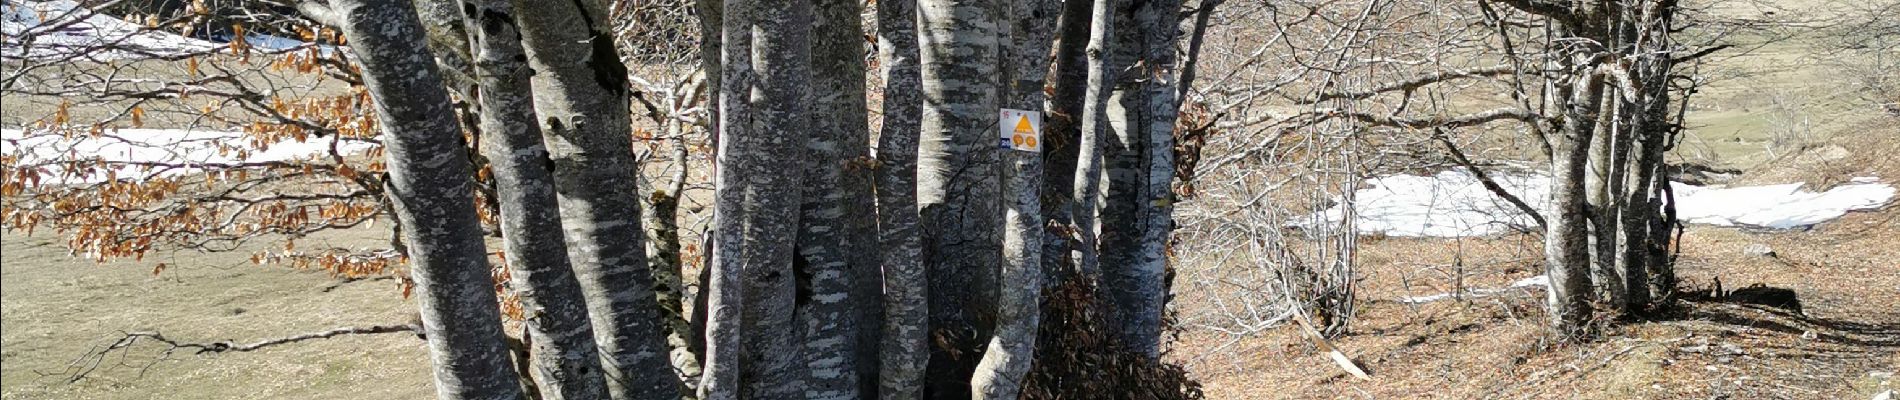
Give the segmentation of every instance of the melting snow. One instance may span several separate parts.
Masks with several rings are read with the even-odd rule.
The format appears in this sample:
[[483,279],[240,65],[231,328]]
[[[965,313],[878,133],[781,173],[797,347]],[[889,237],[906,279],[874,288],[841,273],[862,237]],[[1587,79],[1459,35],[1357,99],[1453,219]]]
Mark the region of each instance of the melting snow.
[[[26,1],[0,0],[0,56],[9,59],[58,59],[76,56],[95,61],[162,56],[171,56],[214,51],[228,46],[223,43],[192,38],[130,22],[111,16],[97,13],[71,0]],[[275,51],[291,49],[306,45],[303,41],[266,35],[248,34],[245,42],[257,50]],[[101,52],[97,48],[111,48]],[[326,53],[330,46],[323,46]]]
[[[0,129],[0,154],[18,157],[18,165],[32,165],[94,157],[107,162],[140,162],[174,164],[181,167],[154,172],[159,175],[174,175],[200,171],[205,164],[255,163],[291,160],[329,155],[334,144],[337,154],[354,154],[376,147],[373,143],[358,141],[333,142],[331,138],[312,137],[305,141],[290,140],[269,144],[266,149],[242,154],[231,150],[248,147],[250,138],[241,132],[162,129],[127,129],[109,130],[96,138],[82,133],[70,138],[56,134],[37,132],[28,137],[24,131],[13,129]],[[147,174],[136,167],[115,164],[110,172],[103,169],[89,173],[79,179],[61,180],[48,179],[48,183],[100,182],[112,177],[136,178]]]
[[[1482,236],[1535,226],[1534,222],[1512,205],[1486,190],[1477,179],[1463,170],[1451,170],[1431,176],[1396,175],[1370,179],[1355,194],[1355,224],[1361,233],[1381,233],[1392,236],[1429,237]],[[1889,203],[1896,194],[1895,188],[1872,177],[1862,177],[1820,193],[1801,190],[1799,183],[1740,187],[1702,187],[1673,182],[1679,216],[1686,222],[1726,226],[1742,226],[1788,229],[1814,225],[1837,218],[1850,211],[1879,208]],[[1540,210],[1546,209],[1550,180],[1539,174],[1499,173],[1491,177],[1505,189]],[[1335,207],[1317,214],[1318,219],[1335,223],[1341,220],[1342,208]]]
[[6,38],[0,45],[0,53],[9,58],[51,58],[68,56],[92,47],[110,46],[116,49],[96,55],[105,59],[137,57],[147,55],[172,55],[211,50],[225,46],[218,43],[190,38],[159,31],[113,17],[96,13],[71,0],[55,0],[35,2],[9,0],[0,5],[0,32]]

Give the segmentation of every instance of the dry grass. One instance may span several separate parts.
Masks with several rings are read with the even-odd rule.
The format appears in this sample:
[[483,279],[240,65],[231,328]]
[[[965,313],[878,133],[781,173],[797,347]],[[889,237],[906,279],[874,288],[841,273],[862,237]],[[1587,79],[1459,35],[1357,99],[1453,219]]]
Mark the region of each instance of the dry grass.
[[[120,337],[122,331],[156,330],[179,340],[247,342],[339,327],[405,322],[414,312],[414,303],[402,299],[392,280],[365,280],[346,284],[318,272],[249,265],[246,251],[230,253],[165,252],[137,262],[97,264],[68,257],[60,239],[47,233],[6,232],[0,246],[0,349],[0,397],[11,399],[89,398],[108,399],[191,398],[214,399],[294,398],[306,399],[425,398],[433,394],[424,343],[407,334],[346,337],[264,349],[257,352],[202,356],[183,352],[156,361],[164,346],[142,343],[120,357],[111,357],[88,378],[69,384],[69,362]],[[374,244],[383,230],[342,232],[305,239],[349,246]],[[151,273],[156,261],[171,265],[158,275]]]
[[[1393,300],[1402,296],[1449,292],[1458,287],[1495,287],[1538,273],[1541,245],[1531,235],[1486,239],[1367,239],[1362,250],[1362,308],[1352,334],[1335,342],[1373,372],[1373,381],[1354,381],[1288,327],[1237,340],[1203,332],[1186,333],[1174,352],[1203,382],[1210,398],[1253,399],[1288,398],[1463,398],[1866,399],[1885,387],[1900,386],[1881,375],[1900,372],[1900,207],[1855,213],[1809,230],[1767,231],[1691,226],[1683,237],[1679,271],[1688,288],[1705,287],[1718,277],[1730,289],[1757,283],[1792,289],[1800,296],[1806,316],[1769,308],[1723,303],[1689,303],[1662,319],[1628,323],[1585,345],[1551,345],[1542,331],[1541,290],[1474,299],[1407,305]],[[1900,177],[1900,163],[1890,156],[1900,147],[1900,120],[1858,125],[1854,135],[1835,135],[1835,147],[1855,150],[1833,157],[1829,165],[1852,165],[1848,168],[1821,168],[1799,163],[1765,168],[1738,179],[1744,182],[1786,181],[1839,182],[1853,176]],[[1754,243],[1773,247],[1776,257],[1750,256],[1740,249]]]

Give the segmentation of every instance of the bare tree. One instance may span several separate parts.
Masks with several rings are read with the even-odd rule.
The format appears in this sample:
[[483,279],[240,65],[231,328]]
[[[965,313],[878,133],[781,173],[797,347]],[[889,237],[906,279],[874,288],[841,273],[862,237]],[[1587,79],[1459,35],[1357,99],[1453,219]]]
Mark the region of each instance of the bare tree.
[[805,366],[810,370],[804,397],[814,399],[858,399],[861,387],[861,329],[866,325],[859,305],[870,301],[860,289],[859,276],[877,272],[864,266],[862,254],[874,254],[871,231],[860,225],[873,219],[866,161],[869,136],[866,112],[861,11],[856,0],[818,0],[810,42],[812,94],[806,150],[803,202],[798,235],[798,258],[793,265],[801,287],[798,302],[804,330]]
[[919,398],[923,387],[922,376],[929,354],[927,337],[930,320],[926,300],[927,285],[918,226],[917,173],[918,140],[922,102],[916,30],[917,16],[915,0],[885,0],[877,4],[878,59],[884,84],[883,117],[876,153],[876,184],[880,263],[882,267],[882,303],[884,308],[879,355],[879,398],[889,400]]
[[926,377],[926,396],[932,398],[969,397],[968,379],[977,362],[978,346],[990,334],[994,277],[1001,261],[1001,231],[999,166],[995,135],[999,62],[998,32],[1001,19],[990,1],[962,0],[927,0],[918,2],[921,90],[923,100],[918,163],[918,198],[924,247],[922,257],[928,270],[933,349]]
[[428,339],[440,399],[513,399],[522,396],[505,349],[479,222],[475,218],[469,167],[446,92],[432,64],[419,55],[427,55],[416,12],[408,2],[336,0],[328,4],[364,68],[364,83],[376,101],[379,118],[383,122],[391,172],[390,187],[397,216],[410,228],[405,231],[424,329]]
[[[1003,192],[1006,196],[1002,243],[1002,268],[996,280],[998,295],[996,316],[997,326],[971,379],[973,398],[996,399],[1019,399],[1033,359],[1041,315],[1043,229],[1042,202],[1043,164],[1041,143],[1026,143],[1036,151],[1004,150],[1002,172]],[[1026,1],[1013,4],[1001,3],[996,14],[1016,16],[1007,33],[1009,39],[1003,46],[1003,106],[1020,110],[1040,110],[1044,105],[1052,42],[1059,9],[1055,1]],[[1026,119],[1013,120],[998,120],[998,128],[1014,131],[1029,127]]]
[[809,140],[809,104],[812,73],[811,48],[812,5],[808,0],[759,4],[728,0],[724,12],[722,102],[718,159],[717,220],[711,303],[705,393],[706,399],[761,398],[792,398],[805,395],[807,377],[801,321],[794,311],[798,300],[795,256],[802,182],[798,175],[778,173],[786,165],[802,165],[800,146]]
[[607,12],[597,3],[579,2],[545,5],[517,15],[530,66],[536,71],[532,79],[536,107],[549,150],[570,255],[586,296],[610,394],[614,399],[676,398],[681,383],[671,370],[651,274],[646,258],[639,200],[634,186],[636,170],[632,157],[627,72],[615,49],[606,22]]
[[481,129],[484,137],[482,149],[492,169],[498,192],[506,261],[526,314],[524,340],[530,344],[532,374],[542,397],[553,399],[595,399],[607,397],[600,367],[586,361],[600,358],[581,287],[569,262],[547,151],[534,113],[528,66],[515,24],[514,9],[506,0],[471,0],[467,11],[459,11],[474,29],[470,34],[474,49],[472,59],[479,90]]

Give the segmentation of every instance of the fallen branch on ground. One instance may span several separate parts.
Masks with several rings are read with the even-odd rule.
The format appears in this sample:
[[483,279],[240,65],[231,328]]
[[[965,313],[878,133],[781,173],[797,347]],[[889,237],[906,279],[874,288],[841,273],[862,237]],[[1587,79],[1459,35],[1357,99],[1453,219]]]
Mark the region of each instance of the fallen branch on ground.
[[1511,291],[1515,289],[1523,289],[1535,287],[1548,287],[1548,280],[1543,274],[1515,282],[1505,288],[1482,288],[1466,290],[1462,292],[1444,293],[1422,296],[1408,296],[1397,299],[1398,302],[1408,304],[1420,304],[1455,298],[1477,298],[1486,297]]
[[1369,374],[1342,351],[1334,346],[1316,329],[1305,319],[1303,314],[1293,319],[1302,327],[1304,332],[1321,351],[1327,354],[1330,359],[1342,369],[1361,380],[1370,380]]
[[419,323],[391,325],[379,325],[363,327],[345,327],[265,340],[246,344],[242,344],[231,341],[205,342],[184,342],[169,338],[156,331],[134,332],[125,332],[123,336],[110,344],[86,353],[68,365],[67,383],[77,382],[99,368],[103,362],[115,352],[122,353],[121,359],[127,358],[122,354],[141,341],[154,341],[170,346],[160,352],[154,363],[181,349],[192,349],[194,354],[237,352],[248,352],[274,346],[346,335],[361,335],[409,332],[421,337],[424,331]]

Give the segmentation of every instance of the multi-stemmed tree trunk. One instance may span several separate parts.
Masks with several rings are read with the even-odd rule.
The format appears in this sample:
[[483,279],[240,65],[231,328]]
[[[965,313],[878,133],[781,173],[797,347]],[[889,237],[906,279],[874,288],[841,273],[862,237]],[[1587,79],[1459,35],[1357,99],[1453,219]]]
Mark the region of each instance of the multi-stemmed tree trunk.
[[547,151],[534,114],[528,66],[515,24],[513,7],[507,0],[469,0],[463,16],[470,31],[482,136],[482,147],[496,182],[505,258],[513,280],[512,284],[528,317],[523,323],[531,357],[529,365],[540,396],[549,399],[599,399],[607,397],[598,362],[599,356],[582,291],[568,258]]
[[[732,172],[730,162],[742,162],[744,157],[732,157],[731,152],[737,149],[755,157],[760,150],[781,159],[790,158],[784,154],[770,153],[771,149],[792,145],[795,141],[788,137],[758,135],[751,118],[751,86],[754,79],[751,60],[752,26],[756,5],[753,0],[723,0],[719,7],[721,20],[716,135],[714,228],[708,232],[710,257],[700,296],[707,299],[700,314],[705,314],[705,356],[698,396],[704,400],[735,400],[740,398],[744,324],[740,320],[743,312],[742,279],[748,262],[763,263],[755,268],[764,268],[793,255],[792,243],[746,243],[747,225],[766,224],[774,228],[795,227],[796,211],[782,199],[759,198],[774,208],[764,210],[747,190],[757,191],[746,177]],[[782,179],[765,181],[783,186]],[[756,165],[747,171],[762,169]]]
[[1663,154],[1674,129],[1669,113],[1671,94],[1668,81],[1675,62],[1669,50],[1673,44],[1671,40],[1676,3],[1668,0],[1637,2],[1635,9],[1624,11],[1633,14],[1629,26],[1621,33],[1627,36],[1628,52],[1634,60],[1630,73],[1634,95],[1623,103],[1625,129],[1631,142],[1628,170],[1629,181],[1623,193],[1622,240],[1617,266],[1624,272],[1629,302],[1640,307],[1653,306],[1659,296],[1665,298],[1674,292],[1674,274],[1667,252],[1676,221],[1663,210],[1669,198]]
[[1674,291],[1673,269],[1668,258],[1669,235],[1675,228],[1662,155],[1676,126],[1669,121],[1669,73],[1676,60],[1670,40],[1677,3],[1667,0],[1624,3],[1593,1],[1570,4],[1522,0],[1506,0],[1505,5],[1551,20],[1553,72],[1546,101],[1561,114],[1551,118],[1551,211],[1545,238],[1547,274],[1551,280],[1550,303],[1553,330],[1569,338],[1588,331],[1594,303],[1607,303],[1611,315],[1634,316],[1656,307],[1656,298]]
[[604,4],[590,1],[536,3],[534,10],[516,15],[531,68],[535,107],[548,146],[569,253],[585,295],[610,396],[615,399],[678,398],[681,383],[671,368],[651,272],[647,264],[639,201],[635,185],[637,170],[632,156],[627,73],[614,47]]
[[863,319],[861,305],[877,293],[860,291],[859,276],[877,272],[858,255],[873,253],[871,232],[864,225],[871,217],[867,144],[869,139],[865,95],[861,10],[856,0],[816,0],[810,43],[811,82],[810,121],[804,163],[803,202],[797,241],[798,257],[794,262],[801,288],[798,301],[804,331],[805,361],[809,373],[804,399],[858,399],[865,369],[860,369]]
[[1570,82],[1560,82],[1557,98],[1565,100],[1559,107],[1564,110],[1563,125],[1550,139],[1552,144],[1550,207],[1545,243],[1547,270],[1551,286],[1549,301],[1553,325],[1565,335],[1576,335],[1591,316],[1591,252],[1588,245],[1590,211],[1586,205],[1585,177],[1590,138],[1594,132],[1597,108],[1600,101],[1601,80],[1589,74],[1572,77]]
[[363,69],[364,84],[374,101],[384,137],[390,174],[388,188],[397,218],[402,222],[425,335],[428,342],[438,395],[442,399],[518,399],[523,393],[509,361],[479,222],[475,218],[470,166],[448,97],[426,47],[417,12],[408,2],[397,0],[329,0],[329,15],[338,23]]
[[[1018,399],[1022,391],[1024,379],[1030,369],[1039,328],[1042,281],[1043,223],[1041,193],[1043,178],[1041,151],[1002,150],[1002,179],[1005,204],[1002,244],[1002,267],[997,280],[996,329],[971,379],[973,399]],[[1012,3],[998,3],[997,15],[1014,16],[1008,39],[1003,45],[1003,107],[1021,110],[1041,110],[1047,98],[1044,91],[1056,18],[1059,11],[1057,1],[1030,0]],[[999,120],[996,128],[1013,130],[1024,121]],[[1044,145],[1037,143],[1028,145],[1038,149]]]
[[915,0],[882,0],[877,5],[878,58],[884,83],[883,116],[876,154],[876,186],[880,265],[882,269],[882,305],[884,310],[879,351],[879,398],[887,400],[915,399],[921,396],[923,372],[929,355],[927,333],[929,318],[926,293],[927,285],[918,226],[917,173],[918,139],[922,104],[917,45]]
[[918,199],[923,230],[923,259],[928,269],[931,323],[933,345],[927,373],[926,397],[935,398],[969,398],[967,383],[978,359],[980,341],[988,336],[994,319],[994,276],[1001,263],[1001,193],[996,128],[998,97],[999,18],[991,0],[927,0],[918,2],[921,85],[923,98],[918,163]]
[[1042,216],[1056,226],[1045,230],[1042,253],[1045,283],[1057,284],[1076,278],[1073,250],[1077,236],[1065,229],[1073,226],[1074,190],[1081,145],[1080,127],[1088,85],[1089,64],[1086,50],[1091,29],[1092,1],[1062,1],[1053,69],[1054,80],[1044,121],[1043,142],[1044,174]]
[[804,366],[804,334],[794,303],[802,302],[797,289],[796,244],[803,179],[799,173],[785,173],[786,166],[802,165],[810,130],[811,31],[813,13],[811,1],[800,0],[756,3],[734,0],[727,2],[724,12],[721,109],[716,196],[712,293],[704,390],[706,399],[772,399],[805,397],[809,372]]

